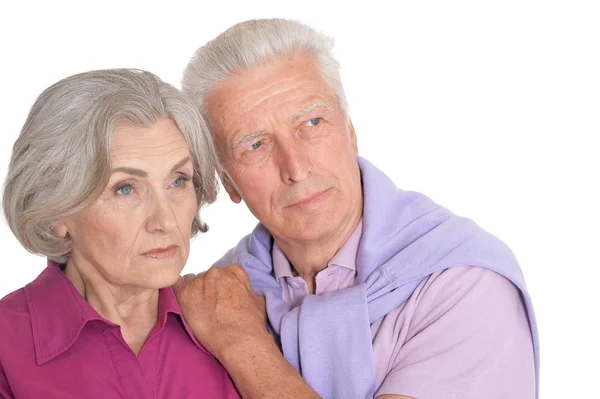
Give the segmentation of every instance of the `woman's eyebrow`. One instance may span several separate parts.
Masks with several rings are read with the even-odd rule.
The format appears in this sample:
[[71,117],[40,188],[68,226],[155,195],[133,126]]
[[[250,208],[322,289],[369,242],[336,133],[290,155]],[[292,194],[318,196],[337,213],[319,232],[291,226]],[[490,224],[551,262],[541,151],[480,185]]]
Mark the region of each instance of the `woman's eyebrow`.
[[137,176],[141,177],[145,177],[144,178],[148,176],[147,172],[144,171],[140,169],[128,167],[119,167],[111,170],[111,175],[119,172]]
[[176,170],[180,168],[186,164],[191,161],[191,160],[190,156],[187,156],[181,160],[177,163],[171,168],[171,173],[176,171]]

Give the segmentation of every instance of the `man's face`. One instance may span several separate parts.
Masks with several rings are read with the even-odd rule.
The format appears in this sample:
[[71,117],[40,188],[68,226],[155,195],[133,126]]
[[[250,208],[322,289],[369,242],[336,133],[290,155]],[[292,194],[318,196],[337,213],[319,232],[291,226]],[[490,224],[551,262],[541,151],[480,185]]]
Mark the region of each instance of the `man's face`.
[[335,93],[326,84],[312,58],[305,55],[296,55],[281,61],[276,61],[251,69],[233,77],[211,91],[206,102],[218,149],[228,177],[223,178],[224,185],[232,200],[238,202],[243,199],[252,213],[266,226],[276,239],[287,241],[310,241],[347,231],[350,224],[356,224],[362,213],[362,195],[356,138],[352,124],[339,107]]

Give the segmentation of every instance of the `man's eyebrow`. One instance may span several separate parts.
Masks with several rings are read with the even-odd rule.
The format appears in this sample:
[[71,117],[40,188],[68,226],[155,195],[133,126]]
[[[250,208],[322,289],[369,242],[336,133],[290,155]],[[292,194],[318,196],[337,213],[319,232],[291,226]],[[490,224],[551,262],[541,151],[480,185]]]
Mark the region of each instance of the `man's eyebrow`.
[[260,136],[264,134],[266,132],[263,130],[259,130],[261,131],[256,131],[239,138],[238,138],[233,142],[232,147],[233,149],[237,148],[240,144],[249,140]]
[[316,102],[309,105],[300,111],[295,114],[292,118],[292,123],[296,122],[296,121],[312,111],[317,108],[322,107],[326,109],[331,109],[331,106],[323,102]]
[[[111,174],[119,173],[119,172],[137,176],[144,178],[148,176],[147,172],[140,169],[128,167],[119,167],[111,170]],[[174,165],[171,169],[171,173],[175,171],[186,164],[191,160],[190,156],[187,156],[181,160]]]
[[[320,107],[330,110],[331,106],[321,101],[310,104],[300,111],[295,114],[292,118],[292,124],[307,114],[311,112],[315,109]],[[233,143],[231,147],[233,149],[237,148],[239,145],[252,139],[261,136],[266,132],[263,130],[259,130],[243,136],[236,139]]]

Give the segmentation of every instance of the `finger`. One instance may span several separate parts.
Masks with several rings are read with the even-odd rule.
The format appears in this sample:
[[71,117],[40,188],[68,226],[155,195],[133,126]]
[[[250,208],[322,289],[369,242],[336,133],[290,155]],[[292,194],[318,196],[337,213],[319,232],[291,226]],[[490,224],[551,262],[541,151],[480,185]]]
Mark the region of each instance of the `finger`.
[[251,289],[249,278],[246,272],[240,264],[235,263],[227,266],[237,279],[244,284],[247,288]]
[[187,283],[187,282],[184,277],[179,277],[177,281],[171,286],[176,296],[179,296],[179,294],[183,288]]
[[221,277],[222,269],[216,266],[212,266],[204,272],[203,273],[206,278],[206,279],[211,280],[218,279],[220,275]]
[[185,280],[188,281],[193,280],[196,276],[197,275],[193,273],[189,273],[183,276],[184,281]]

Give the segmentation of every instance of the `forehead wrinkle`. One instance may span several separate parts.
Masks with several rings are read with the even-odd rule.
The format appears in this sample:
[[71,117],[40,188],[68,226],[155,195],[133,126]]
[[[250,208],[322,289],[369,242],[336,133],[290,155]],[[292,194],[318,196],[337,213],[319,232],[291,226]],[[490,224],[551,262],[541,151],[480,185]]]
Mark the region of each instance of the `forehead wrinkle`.
[[[316,86],[312,92],[313,96],[317,93],[319,97],[328,96],[322,90],[328,91],[329,87],[324,83],[320,74],[314,67],[301,70],[293,69],[284,76],[280,76],[273,81],[271,75],[265,75],[261,70],[248,72],[225,82],[208,95],[207,104],[210,112],[220,126],[215,128],[219,133],[215,135],[215,140],[221,148],[231,148],[230,142],[241,134],[245,136],[247,132],[240,131],[239,126],[246,116],[257,108],[264,105],[265,101],[276,101],[272,98],[291,91],[298,90],[304,94],[307,90],[299,90],[302,86]],[[277,111],[283,112],[279,103],[277,104]],[[291,115],[284,116],[288,122]],[[286,102],[295,101],[292,99],[286,99]],[[274,73],[280,73],[279,67]],[[262,86],[257,82],[265,82]]]
[[[147,139],[143,139],[137,140],[135,139],[128,143],[118,143],[118,145],[113,144],[111,151],[113,154],[117,155],[124,152],[126,153],[132,150],[140,150],[138,151],[133,151],[134,154],[144,154],[144,149],[150,149],[154,150],[174,146],[178,147],[170,151],[167,152],[171,152],[180,148],[182,143],[178,143],[180,137],[176,136],[167,143],[151,145],[151,140]],[[132,142],[135,141],[142,141],[142,143],[138,142]],[[187,145],[187,142],[184,143]]]
[[155,164],[158,162],[163,165],[163,161],[158,161],[158,158],[166,158],[170,159],[176,155],[181,154],[179,158],[189,156],[189,150],[185,149],[185,153],[182,151],[185,147],[177,147],[179,148],[174,148],[168,151],[161,152],[160,154],[149,154],[142,152],[133,152],[115,153],[112,157],[112,163],[114,168],[119,167],[135,167],[139,160],[144,164]]
[[[290,102],[295,107],[299,97],[323,98],[324,94],[316,91],[312,92],[309,97],[304,93],[298,94],[298,96],[291,98],[279,99],[273,98],[279,95],[296,91],[298,86],[302,84],[300,81],[298,84],[291,87],[286,87],[266,95],[258,101],[253,101],[251,106],[244,109],[243,104],[241,100],[233,102],[230,106],[234,108],[237,104],[238,108],[243,108],[242,112],[234,118],[225,117],[225,112],[222,113],[221,119],[225,124],[226,128],[236,124],[238,119],[247,115],[252,112],[257,108],[262,106],[270,101],[277,101],[276,106],[268,108],[272,114],[279,114],[278,118],[282,118],[286,119],[289,117],[282,114],[287,114],[286,107]],[[321,106],[327,109],[331,109],[331,106],[322,100],[317,100],[312,103],[300,111],[295,113],[294,116],[298,114],[303,113],[299,117],[311,111],[315,108]],[[310,109],[306,108],[313,107]]]
[[[259,87],[247,93],[242,98],[237,98],[226,107],[220,106],[222,114],[221,119],[227,126],[236,121],[225,117],[224,114],[229,112],[223,112],[223,109],[234,108],[243,109],[242,114],[248,114],[264,104],[265,102],[272,101],[274,97],[297,90],[299,86],[310,84],[319,84],[313,79],[309,79],[297,81],[298,76],[306,75],[311,76],[306,73],[302,73],[282,78],[265,86]],[[282,87],[277,87],[276,90],[266,92],[274,86],[284,86]],[[293,84],[284,84],[293,80]],[[314,93],[320,93],[320,90],[316,90]],[[293,101],[287,98],[286,102]],[[255,97],[260,94],[260,97]]]
[[[132,148],[113,151],[111,157],[112,168],[124,168],[141,169],[140,165],[148,166],[148,160],[151,159],[152,163],[156,163],[158,158],[166,157],[171,158],[185,150],[185,154],[182,154],[183,157],[190,157],[189,147],[183,145],[183,142],[182,145],[173,146],[165,151],[161,151],[159,155],[155,152],[149,154],[141,149],[137,146],[131,146]],[[154,146],[153,149],[163,148],[168,146]],[[137,151],[129,151],[132,149],[137,149]],[[181,156],[177,158],[181,160]]]
[[[291,87],[286,87],[272,93],[265,95],[258,101],[252,101],[252,105],[246,109],[243,104],[250,101],[251,94],[246,95],[241,99],[237,99],[230,104],[228,104],[228,107],[234,107],[243,108],[242,113],[233,113],[234,117],[226,117],[225,115],[230,113],[224,111],[225,107],[221,107],[220,115],[221,123],[223,123],[224,131],[230,133],[225,135],[224,139],[224,143],[228,143],[233,139],[235,143],[231,145],[232,149],[237,144],[253,135],[260,133],[264,133],[264,129],[248,133],[239,131],[241,129],[234,129],[240,118],[244,118],[255,109],[261,106],[266,102],[270,101],[275,96],[287,92],[296,90],[296,89],[299,84]],[[280,106],[286,103],[283,103],[275,109],[275,112],[283,112]],[[241,133],[242,138],[235,139],[233,138],[240,136]],[[262,92],[261,88],[255,92]],[[285,102],[290,102],[288,98]]]
[[[236,106],[247,101],[249,97],[252,97],[269,90],[274,86],[276,86],[288,83],[289,81],[293,81],[300,77],[304,75],[309,75],[305,72],[301,72],[290,76],[286,76],[278,79],[269,83],[261,85],[248,92],[243,96],[237,99],[231,105]],[[265,101],[265,97],[271,97],[280,93],[292,89],[287,86],[272,93],[268,93],[261,98],[257,103],[259,104]],[[298,82],[292,86],[296,87],[303,82]]]

